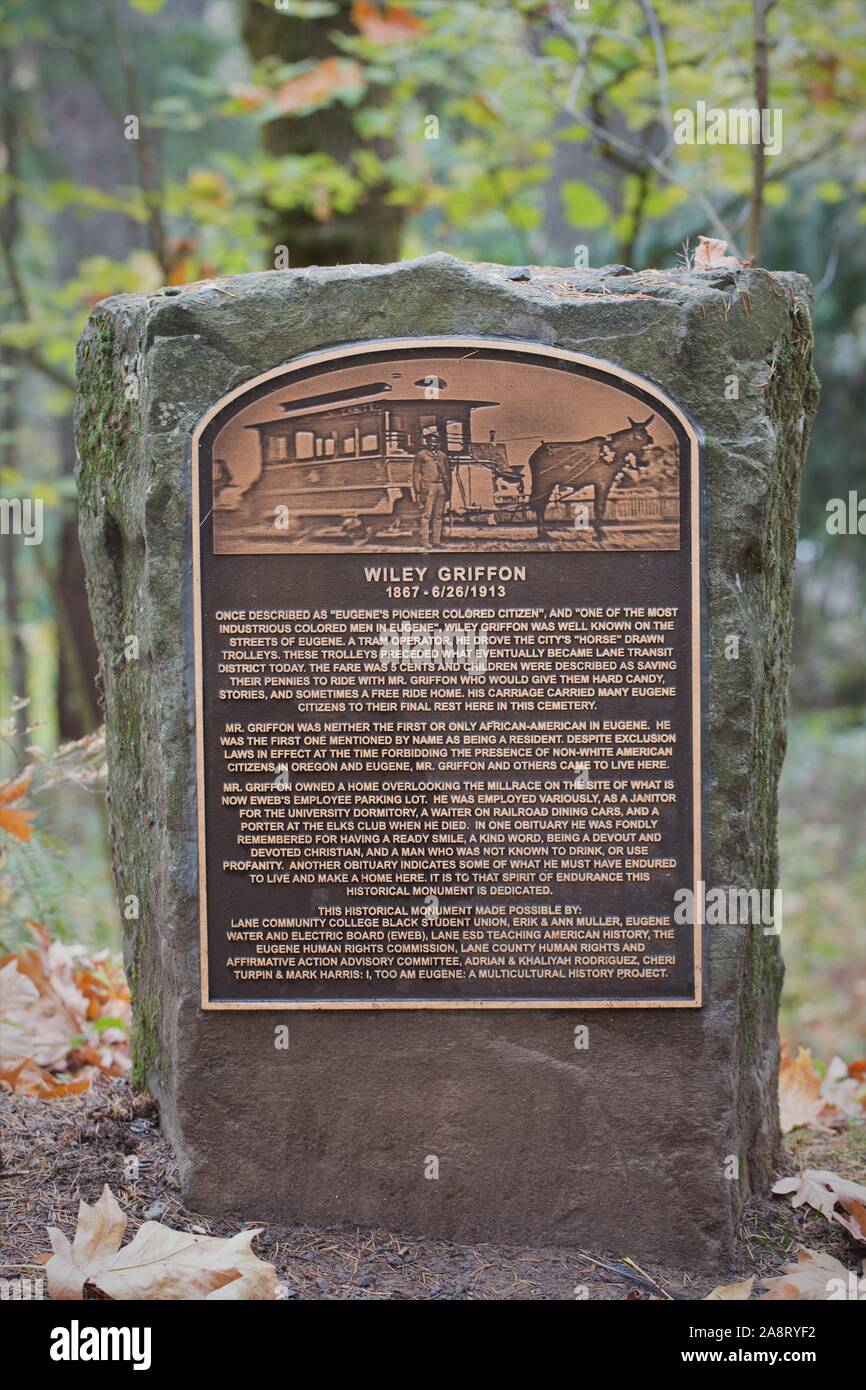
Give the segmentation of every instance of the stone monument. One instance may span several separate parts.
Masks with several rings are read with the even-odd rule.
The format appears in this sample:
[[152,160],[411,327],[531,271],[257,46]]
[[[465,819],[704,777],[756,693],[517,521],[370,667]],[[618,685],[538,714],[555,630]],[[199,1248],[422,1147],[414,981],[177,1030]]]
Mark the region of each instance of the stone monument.
[[744,271],[512,270],[437,255],[399,264],[255,274],[100,302],[80,341],[77,421],[81,528],[107,721],[112,852],[135,1007],[134,1074],[156,1096],[192,1209],[291,1222],[362,1224],[453,1238],[577,1245],[696,1265],[725,1256],[745,1197],[766,1185],[778,1139],[776,1014],[781,977],[775,831],[777,783],[783,752],[799,478],[815,403],[808,282],[796,274]]

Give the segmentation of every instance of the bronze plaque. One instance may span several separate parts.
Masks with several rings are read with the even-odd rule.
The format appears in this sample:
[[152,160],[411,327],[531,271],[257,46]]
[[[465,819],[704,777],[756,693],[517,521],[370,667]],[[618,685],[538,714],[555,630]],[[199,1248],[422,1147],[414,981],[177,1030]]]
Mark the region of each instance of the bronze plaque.
[[215,404],[193,432],[192,517],[202,1003],[208,1009],[366,1008],[693,1007],[700,1004],[701,923],[681,920],[682,889],[701,901],[701,556],[699,436],[681,408],[655,384],[604,361],[539,345],[499,339],[447,337],[352,344],[305,356],[249,382]]

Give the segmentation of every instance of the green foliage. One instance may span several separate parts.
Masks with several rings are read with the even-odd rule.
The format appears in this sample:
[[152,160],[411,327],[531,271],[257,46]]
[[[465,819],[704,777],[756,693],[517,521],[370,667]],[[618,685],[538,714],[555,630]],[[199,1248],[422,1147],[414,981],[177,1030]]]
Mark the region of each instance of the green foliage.
[[[22,231],[0,266],[0,370],[26,379],[17,445],[30,478],[49,486],[59,462],[45,419],[69,407],[75,341],[91,308],[107,295],[273,266],[272,218],[285,227],[290,265],[292,217],[311,219],[325,230],[337,220],[399,211],[405,254],[442,250],[477,259],[572,264],[576,244],[587,244],[591,264],[675,265],[684,241],[714,233],[745,252],[754,181],[754,147],[741,144],[680,144],[675,133],[683,111],[754,105],[754,36],[752,0],[699,5],[671,0],[594,0],[587,11],[542,0],[404,0],[401,6],[351,4],[349,0],[291,0],[275,15],[272,0],[205,5],[203,0],[108,0],[64,7],[51,0],[9,0],[0,21],[0,53],[11,77],[0,108],[16,125],[14,158],[0,170],[0,218],[15,204]],[[859,0],[822,0],[821,5],[772,5],[768,16],[769,106],[782,112],[782,150],[767,157],[761,258],[766,265],[804,269],[822,287],[817,309],[817,366],[825,392],[804,484],[803,527],[830,564],[851,538],[827,546],[825,501],[852,486],[866,492],[866,430],[859,405],[866,368],[864,123],[861,108],[866,76],[866,14]],[[102,129],[111,128],[126,156],[123,178],[75,181],[64,160],[63,101],[85,85],[100,96]],[[306,26],[330,38],[328,63],[289,48],[251,61],[241,30],[259,10],[260,23]],[[304,145],[280,155],[264,136],[278,122],[326,121],[333,112],[349,115],[358,140],[346,150]],[[29,616],[44,620],[48,606],[31,557],[23,558],[24,604]],[[87,253],[70,266],[61,230],[72,220],[93,230]],[[123,121],[131,111],[141,118],[142,141],[123,141]]]
[[579,228],[596,228],[604,225],[609,215],[609,207],[604,198],[589,184],[575,180],[566,180],[561,187],[561,193],[564,210],[569,223]]

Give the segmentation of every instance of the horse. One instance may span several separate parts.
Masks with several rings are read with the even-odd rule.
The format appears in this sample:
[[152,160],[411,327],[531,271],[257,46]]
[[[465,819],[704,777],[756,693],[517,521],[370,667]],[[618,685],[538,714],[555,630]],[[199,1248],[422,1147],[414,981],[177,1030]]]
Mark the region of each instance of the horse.
[[539,539],[550,539],[544,524],[545,514],[552,495],[557,488],[569,488],[569,496],[592,485],[594,495],[593,528],[596,540],[601,543],[605,537],[603,525],[608,497],[616,481],[628,479],[628,486],[634,486],[642,469],[651,466],[643,454],[644,447],[653,443],[648,427],[656,416],[652,414],[645,420],[637,423],[629,416],[629,428],[607,435],[575,441],[542,442],[528,460],[532,483],[528,507],[535,512]]

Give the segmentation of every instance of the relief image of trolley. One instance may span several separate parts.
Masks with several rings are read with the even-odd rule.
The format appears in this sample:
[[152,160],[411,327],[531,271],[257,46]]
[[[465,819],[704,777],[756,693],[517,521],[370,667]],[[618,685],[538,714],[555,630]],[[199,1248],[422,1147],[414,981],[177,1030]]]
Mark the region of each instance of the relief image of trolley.
[[435,435],[450,461],[452,478],[451,523],[494,524],[497,510],[504,506],[512,516],[521,506],[524,490],[523,472],[510,467],[504,445],[496,443],[492,430],[486,443],[472,442],[472,413],[498,406],[496,401],[445,398],[438,393],[447,383],[430,377],[416,384],[435,395],[395,398],[391,385],[382,382],[283,403],[280,417],[245,427],[258,434],[261,471],[256,480],[241,493],[223,464],[215,465],[215,509],[221,513],[220,530],[256,548],[267,540],[271,549],[351,547],[417,542],[420,522],[412,481],[414,457]]

